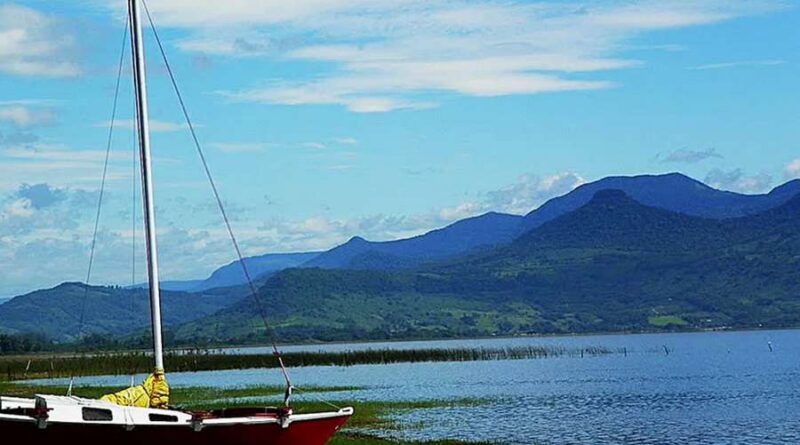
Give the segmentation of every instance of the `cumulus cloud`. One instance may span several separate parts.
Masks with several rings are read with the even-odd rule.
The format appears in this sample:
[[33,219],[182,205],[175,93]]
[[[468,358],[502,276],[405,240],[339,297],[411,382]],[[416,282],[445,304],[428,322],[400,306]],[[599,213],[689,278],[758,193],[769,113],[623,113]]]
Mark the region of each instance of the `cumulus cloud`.
[[0,8],[0,71],[7,74],[27,76],[64,77],[77,76],[82,71],[74,58],[75,50],[75,39],[60,20],[27,7],[4,3]]
[[491,0],[334,0],[298,0],[288,3],[276,0],[237,0],[227,2],[222,11],[215,0],[163,0],[150,5],[160,25],[184,29],[188,36],[176,44],[184,51],[229,57],[270,57],[310,62],[322,67],[311,78],[273,79],[256,87],[220,92],[233,100],[288,105],[312,104],[341,105],[354,112],[385,112],[395,110],[428,108],[437,105],[436,95],[500,96],[603,89],[616,86],[601,73],[641,65],[640,61],[626,57],[625,50],[638,36],[649,32],[710,24],[781,8],[782,2],[768,0],[729,2],[720,0],[593,3],[566,2],[534,3],[518,1],[498,2]]
[[705,179],[705,183],[718,189],[733,191],[743,193],[754,194],[768,192],[773,182],[772,176],[764,172],[753,175],[748,175],[741,169],[724,170],[720,169],[714,169],[708,173]]
[[720,159],[724,157],[717,152],[715,148],[710,148],[703,150],[692,150],[684,149],[678,150],[665,154],[659,155],[658,160],[663,163],[673,163],[694,164],[706,160],[715,158]]
[[517,182],[503,189],[487,193],[486,207],[510,213],[520,214],[527,213],[554,197],[562,195],[585,183],[584,179],[576,173],[566,172],[544,177],[534,175],[522,175]]
[[37,238],[46,234],[51,235],[57,233],[64,235],[68,232],[77,228],[87,209],[94,205],[95,193],[84,189],[71,189],[55,187],[47,183],[38,184],[23,184],[11,192],[5,195],[0,202],[0,238],[7,237],[12,237],[17,243],[29,237]]
[[800,158],[794,160],[787,164],[784,170],[785,176],[790,179],[795,179],[800,178]]

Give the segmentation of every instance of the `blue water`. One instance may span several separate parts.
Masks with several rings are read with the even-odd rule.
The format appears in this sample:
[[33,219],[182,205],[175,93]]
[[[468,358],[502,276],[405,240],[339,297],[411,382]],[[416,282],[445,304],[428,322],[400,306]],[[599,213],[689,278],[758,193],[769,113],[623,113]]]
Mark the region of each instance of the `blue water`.
[[[413,400],[486,398],[486,404],[411,411],[395,415],[402,428],[385,434],[410,439],[431,439],[448,438],[522,445],[537,444],[696,444],[723,445],[800,444],[800,331],[763,331],[753,332],[497,339],[444,342],[423,342],[311,347],[315,349],[402,348],[483,346],[494,347],[527,345],[592,346],[627,348],[628,356],[570,357],[512,361],[407,364],[301,368],[291,370],[297,385],[354,385],[365,389],[349,393],[324,394],[327,400]],[[170,374],[172,385],[237,386],[281,382],[276,371],[247,370]],[[85,379],[92,383],[125,384],[125,377]]]

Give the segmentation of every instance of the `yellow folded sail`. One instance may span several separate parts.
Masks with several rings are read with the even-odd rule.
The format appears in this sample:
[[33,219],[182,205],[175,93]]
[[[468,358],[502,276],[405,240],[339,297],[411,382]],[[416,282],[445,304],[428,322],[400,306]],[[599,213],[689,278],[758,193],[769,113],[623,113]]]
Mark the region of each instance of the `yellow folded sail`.
[[101,400],[121,406],[147,408],[166,408],[169,404],[169,396],[170,390],[165,375],[164,370],[156,369],[153,373],[146,378],[142,384],[124,390],[116,393],[103,396]]

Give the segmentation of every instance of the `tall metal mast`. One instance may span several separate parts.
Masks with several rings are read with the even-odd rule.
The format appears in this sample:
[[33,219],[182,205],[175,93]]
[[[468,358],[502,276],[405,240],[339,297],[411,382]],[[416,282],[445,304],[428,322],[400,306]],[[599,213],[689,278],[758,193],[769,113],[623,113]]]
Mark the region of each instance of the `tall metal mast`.
[[139,0],[128,0],[129,17],[130,15],[133,67],[133,74],[137,115],[136,120],[139,144],[142,182],[142,189],[146,243],[147,267],[148,272],[152,330],[154,349],[155,369],[164,370],[163,353],[161,310],[157,251],[156,228],[151,167],[149,120],[147,97],[145,59],[142,32],[141,14]]

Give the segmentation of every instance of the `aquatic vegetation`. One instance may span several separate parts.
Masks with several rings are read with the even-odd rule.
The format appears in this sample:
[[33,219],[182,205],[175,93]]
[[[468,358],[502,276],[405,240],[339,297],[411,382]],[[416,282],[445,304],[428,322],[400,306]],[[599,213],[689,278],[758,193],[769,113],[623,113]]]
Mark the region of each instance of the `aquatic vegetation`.
[[[324,366],[349,366],[363,364],[379,364],[433,362],[451,362],[538,359],[554,357],[587,357],[623,353],[623,349],[614,349],[600,346],[580,348],[569,348],[554,346],[523,346],[503,348],[394,349],[373,349],[338,352],[291,352],[282,354],[289,367]],[[36,378],[52,378],[99,375],[125,375],[147,372],[152,367],[150,355],[138,352],[63,356],[0,357],[0,379],[11,380],[20,380]],[[168,353],[167,358],[171,372],[189,372],[219,370],[274,368],[279,367],[276,358],[270,354],[252,354],[242,355],[194,350]]]

